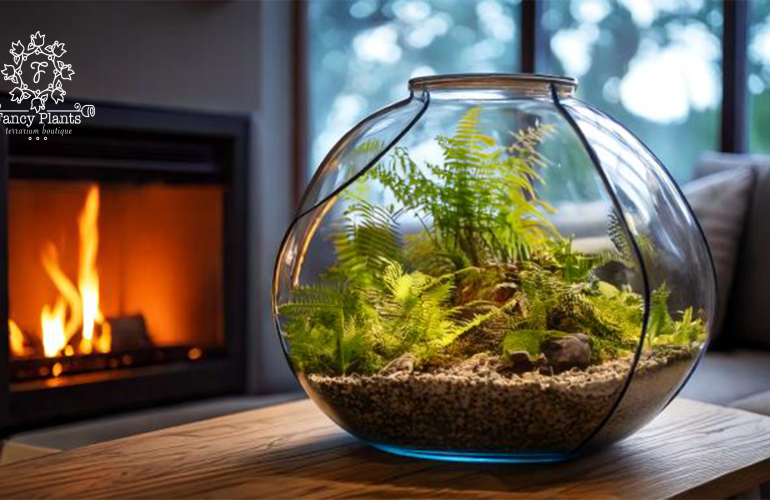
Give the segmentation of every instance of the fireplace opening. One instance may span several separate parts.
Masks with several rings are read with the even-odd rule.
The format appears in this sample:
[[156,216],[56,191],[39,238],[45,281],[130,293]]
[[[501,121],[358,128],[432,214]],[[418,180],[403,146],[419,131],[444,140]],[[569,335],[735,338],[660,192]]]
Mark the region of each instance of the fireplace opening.
[[54,386],[81,378],[119,374],[129,369],[172,363],[191,363],[225,354],[223,250],[223,186],[208,184],[146,184],[24,180],[8,181],[8,265],[10,376],[13,390],[39,386]]

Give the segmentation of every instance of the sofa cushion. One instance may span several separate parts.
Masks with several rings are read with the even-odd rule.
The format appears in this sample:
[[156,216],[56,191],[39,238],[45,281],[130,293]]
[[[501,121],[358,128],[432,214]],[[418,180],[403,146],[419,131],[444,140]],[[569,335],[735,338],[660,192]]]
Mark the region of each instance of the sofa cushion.
[[770,390],[759,393],[737,400],[729,404],[729,406],[740,409],[752,412],[770,416]]
[[734,168],[702,177],[684,186],[684,192],[704,232],[710,248],[715,267],[718,287],[718,297],[717,320],[714,331],[718,335],[721,330],[733,281],[733,277],[740,243],[745,224],[745,217],[754,185],[754,171],[750,168]]
[[[746,167],[752,168],[756,174],[755,186],[751,198],[746,216],[746,223],[738,253],[731,293],[728,298],[722,331],[726,333],[719,339],[724,347],[755,347],[763,349],[770,349],[770,289],[768,283],[770,276],[770,231],[767,224],[770,219],[770,157],[759,156],[717,154],[709,154],[701,159],[697,168],[699,174],[712,173],[716,171]],[[724,340],[729,340],[729,344],[725,345]]]
[[681,393],[682,396],[714,404],[729,405],[741,400],[770,390],[770,352],[766,352],[746,350],[737,350],[729,352],[711,352],[707,353]]

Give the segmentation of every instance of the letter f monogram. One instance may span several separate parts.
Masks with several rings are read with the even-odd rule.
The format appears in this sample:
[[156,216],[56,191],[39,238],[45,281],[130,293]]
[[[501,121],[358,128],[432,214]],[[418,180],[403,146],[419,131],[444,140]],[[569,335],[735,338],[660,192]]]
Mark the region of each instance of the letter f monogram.
[[40,80],[41,74],[46,72],[40,68],[48,67],[48,62],[32,62],[30,66],[33,70],[37,70],[36,71],[33,81],[37,84]]

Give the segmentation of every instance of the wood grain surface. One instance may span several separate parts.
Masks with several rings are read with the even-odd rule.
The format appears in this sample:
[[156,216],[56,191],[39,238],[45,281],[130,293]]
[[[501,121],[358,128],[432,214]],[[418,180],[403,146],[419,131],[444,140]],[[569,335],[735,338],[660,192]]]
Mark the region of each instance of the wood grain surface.
[[383,498],[428,497],[451,498],[724,498],[750,489],[770,478],[770,418],[679,398],[654,422],[630,438],[602,452],[563,464],[530,466],[502,465],[472,465],[436,462],[392,456],[366,446],[340,430],[307,400],[251,411],[90,446],[0,467],[0,498]]

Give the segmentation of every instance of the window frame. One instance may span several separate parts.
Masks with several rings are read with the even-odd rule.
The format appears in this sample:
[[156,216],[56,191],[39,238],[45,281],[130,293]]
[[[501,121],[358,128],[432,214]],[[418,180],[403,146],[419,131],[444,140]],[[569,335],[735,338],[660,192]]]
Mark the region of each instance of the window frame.
[[743,153],[747,151],[748,137],[748,94],[747,89],[748,67],[747,59],[748,45],[748,31],[749,1],[737,1],[723,0],[723,45],[722,68],[723,66],[721,129],[720,152]]

